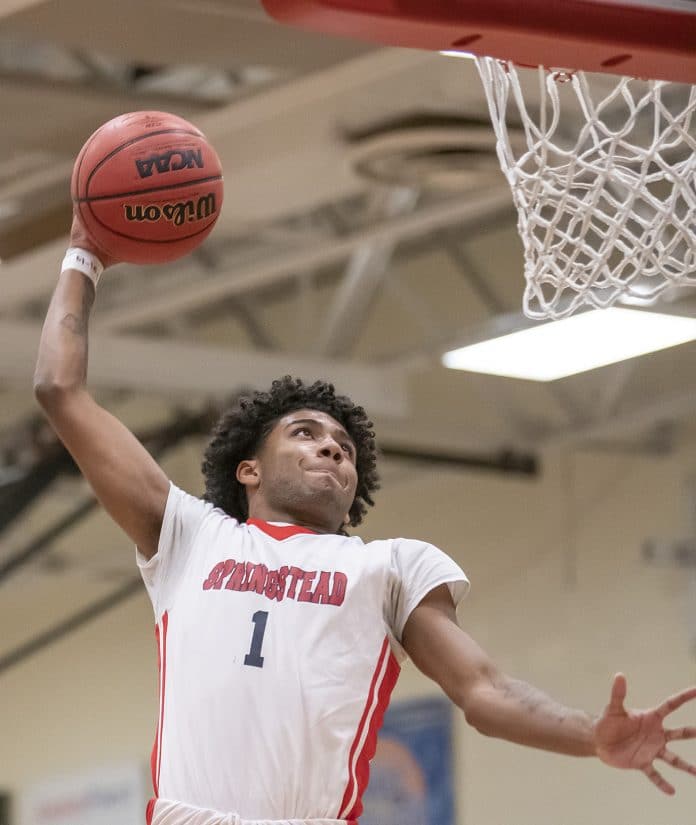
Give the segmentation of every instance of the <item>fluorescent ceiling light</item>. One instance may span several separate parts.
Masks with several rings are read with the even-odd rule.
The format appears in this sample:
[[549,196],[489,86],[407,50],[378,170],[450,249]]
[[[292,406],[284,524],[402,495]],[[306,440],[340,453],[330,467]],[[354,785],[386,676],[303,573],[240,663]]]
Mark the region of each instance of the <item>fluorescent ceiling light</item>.
[[696,319],[629,309],[610,308],[583,313],[563,320],[547,323],[468,346],[445,353],[441,361],[446,367],[476,372],[539,381],[550,381],[684,343],[696,339]]

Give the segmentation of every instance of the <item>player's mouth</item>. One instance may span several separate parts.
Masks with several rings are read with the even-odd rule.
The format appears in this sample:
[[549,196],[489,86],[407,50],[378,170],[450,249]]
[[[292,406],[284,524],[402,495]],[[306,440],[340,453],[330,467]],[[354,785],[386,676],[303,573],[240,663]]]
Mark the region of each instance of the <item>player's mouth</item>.
[[309,471],[310,472],[331,476],[341,488],[346,488],[342,481],[337,472],[331,469],[325,468],[310,468]]

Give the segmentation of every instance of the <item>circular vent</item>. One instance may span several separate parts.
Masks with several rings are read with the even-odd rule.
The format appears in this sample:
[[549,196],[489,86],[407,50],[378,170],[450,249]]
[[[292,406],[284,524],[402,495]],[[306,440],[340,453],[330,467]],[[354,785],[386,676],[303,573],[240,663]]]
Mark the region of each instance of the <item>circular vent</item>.
[[405,185],[421,189],[460,190],[499,185],[505,181],[495,149],[495,136],[490,123],[459,121],[454,124],[395,124],[351,137],[348,152],[349,163],[356,174],[369,181],[392,185]]

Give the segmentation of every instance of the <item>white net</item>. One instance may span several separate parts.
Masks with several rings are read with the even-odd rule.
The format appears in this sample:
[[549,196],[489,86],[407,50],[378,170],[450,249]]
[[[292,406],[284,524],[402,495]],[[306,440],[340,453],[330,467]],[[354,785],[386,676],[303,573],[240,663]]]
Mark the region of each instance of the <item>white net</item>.
[[493,58],[476,58],[497,138],[498,157],[511,187],[519,218],[518,227],[525,249],[524,313],[533,319],[565,318],[584,304],[603,309],[620,300],[649,304],[670,287],[696,286],[696,86],[596,75],[594,92],[585,73],[538,70],[539,99],[532,105],[526,103],[520,73],[513,65]]

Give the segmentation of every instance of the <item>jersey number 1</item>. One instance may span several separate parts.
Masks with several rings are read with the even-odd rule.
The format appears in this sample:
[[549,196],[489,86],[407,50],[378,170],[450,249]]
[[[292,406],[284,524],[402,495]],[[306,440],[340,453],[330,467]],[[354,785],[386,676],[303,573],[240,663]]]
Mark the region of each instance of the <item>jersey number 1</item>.
[[252,620],[254,627],[249,654],[245,654],[244,665],[262,668],[264,663],[264,658],[261,653],[268,615],[268,611],[258,611],[252,615]]

